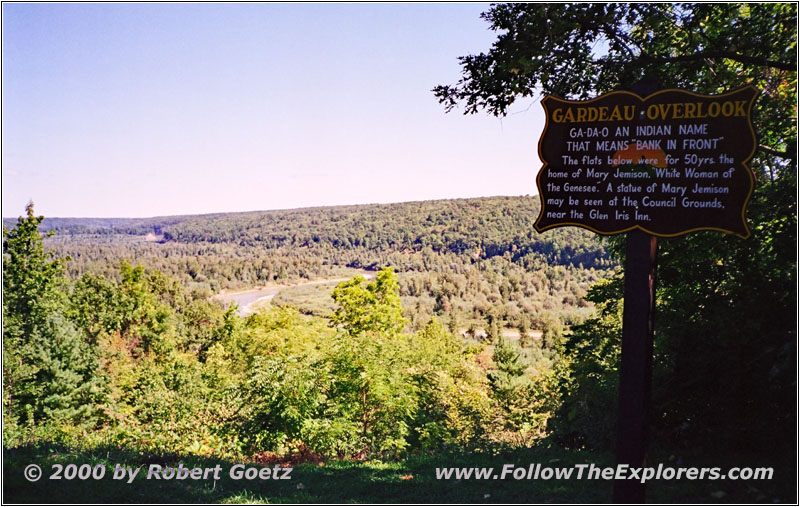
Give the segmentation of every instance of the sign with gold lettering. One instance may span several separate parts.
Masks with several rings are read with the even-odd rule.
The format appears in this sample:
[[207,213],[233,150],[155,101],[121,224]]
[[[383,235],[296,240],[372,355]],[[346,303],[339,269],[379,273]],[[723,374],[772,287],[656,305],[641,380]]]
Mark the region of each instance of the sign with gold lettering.
[[573,101],[547,96],[542,101],[547,121],[538,147],[543,164],[537,178],[542,209],[534,227],[540,232],[559,226],[580,226],[601,234],[610,235],[638,229],[656,236],[672,237],[700,230],[715,230],[747,238],[751,233],[745,219],[746,207],[754,189],[755,178],[748,164],[756,150],[757,142],[751,119],[751,110],[759,91],[749,86],[725,94],[703,95],[677,89],[665,89],[643,98],[631,92],[615,91],[587,101]]

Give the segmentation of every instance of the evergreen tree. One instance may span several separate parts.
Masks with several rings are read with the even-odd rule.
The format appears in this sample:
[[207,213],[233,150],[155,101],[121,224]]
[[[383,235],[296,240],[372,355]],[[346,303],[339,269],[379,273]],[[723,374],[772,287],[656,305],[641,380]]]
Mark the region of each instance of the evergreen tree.
[[26,217],[19,217],[16,227],[10,230],[3,227],[3,413],[13,421],[24,414],[25,403],[18,400],[31,399],[32,382],[39,368],[32,359],[34,348],[30,338],[34,330],[45,322],[47,314],[53,311],[60,303],[58,289],[62,282],[63,265],[61,260],[52,260],[50,253],[44,251],[38,228],[44,216],[35,216],[32,202],[26,206]]
[[520,335],[519,342],[521,347],[526,347],[530,345],[529,326],[529,322],[527,317],[521,315],[517,328]]
[[526,368],[524,363],[521,358],[521,352],[518,347],[501,337],[495,346],[492,358],[495,363],[497,369],[492,371],[488,374],[491,386],[500,400],[508,400],[510,394],[519,384],[520,377],[524,374]]
[[14,422],[35,422],[52,418],[77,420],[89,415],[92,410],[91,404],[101,391],[93,354],[83,338],[62,315],[65,299],[63,288],[64,259],[52,259],[52,252],[46,252],[38,228],[44,217],[34,215],[33,202],[26,206],[26,217],[20,217],[16,226],[10,230],[4,229],[3,254],[3,349],[4,387],[3,410]]
[[453,335],[459,335],[460,322],[458,317],[456,313],[451,313],[449,317],[448,324],[448,331]]
[[530,424],[531,420],[540,417],[535,407],[537,402],[534,383],[532,378],[526,374],[526,365],[522,357],[522,351],[517,345],[510,342],[504,338],[500,337],[496,345],[492,357],[497,369],[488,372],[488,377],[492,395],[500,406],[505,429],[518,430]]
[[104,390],[104,382],[97,372],[98,365],[96,355],[84,338],[68,320],[59,313],[54,313],[48,316],[44,325],[36,328],[31,337],[31,359],[37,367],[36,375],[31,379],[31,388],[25,392],[30,396],[21,396],[19,402],[24,405],[26,414],[33,417],[34,422],[44,420],[75,423],[92,423],[96,417],[98,403],[102,401]]
[[47,316],[63,305],[64,268],[66,259],[52,259],[52,251],[45,251],[38,228],[44,217],[34,215],[34,206],[31,201],[26,207],[26,216],[19,218],[16,226],[12,230],[3,229],[3,321],[4,341],[16,346],[23,337],[30,336],[34,329],[45,322]]
[[497,343],[501,337],[501,333],[500,328],[498,323],[498,319],[493,313],[489,313],[486,318],[487,325],[486,334],[486,341],[490,344]]

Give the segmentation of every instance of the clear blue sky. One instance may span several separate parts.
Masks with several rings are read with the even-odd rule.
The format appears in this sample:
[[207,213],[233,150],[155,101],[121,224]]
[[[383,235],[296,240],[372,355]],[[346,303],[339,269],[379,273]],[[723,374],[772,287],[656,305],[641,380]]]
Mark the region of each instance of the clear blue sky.
[[34,200],[37,213],[54,216],[132,217],[466,197],[536,194],[535,175],[540,165],[536,148],[542,125],[541,106],[534,100],[519,103],[515,113],[501,120],[486,114],[464,116],[459,110],[446,114],[430,90],[437,84],[452,84],[461,76],[457,56],[488,50],[496,36],[479,16],[489,4],[7,4],[2,5],[2,212],[4,217],[22,215],[26,202]]

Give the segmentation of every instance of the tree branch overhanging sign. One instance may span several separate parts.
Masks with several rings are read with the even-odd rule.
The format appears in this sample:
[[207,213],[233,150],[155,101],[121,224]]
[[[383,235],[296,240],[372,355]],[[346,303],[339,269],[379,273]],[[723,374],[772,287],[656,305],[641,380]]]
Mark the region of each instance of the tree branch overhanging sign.
[[745,218],[746,208],[756,180],[748,164],[756,150],[757,142],[751,119],[751,111],[759,90],[749,86],[725,94],[703,95],[677,89],[664,89],[644,98],[628,91],[614,91],[586,101],[571,101],[547,95],[542,101],[546,116],[546,124],[538,146],[543,165],[536,179],[542,206],[534,228],[540,232],[559,226],[579,226],[607,236],[637,229],[656,236],[672,237],[700,230],[715,230],[747,238],[751,233]]

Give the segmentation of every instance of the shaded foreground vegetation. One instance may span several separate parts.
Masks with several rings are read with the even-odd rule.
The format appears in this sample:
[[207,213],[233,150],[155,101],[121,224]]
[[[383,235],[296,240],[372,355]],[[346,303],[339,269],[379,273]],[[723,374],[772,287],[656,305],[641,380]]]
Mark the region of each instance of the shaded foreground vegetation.
[[[594,284],[586,297],[597,305],[588,319],[575,312],[531,311],[528,322],[514,322],[502,307],[509,300],[526,305],[513,289],[516,262],[507,255],[486,259],[456,256],[467,281],[478,273],[476,285],[453,283],[445,304],[426,314],[412,294],[437,291],[450,273],[378,271],[373,282],[359,276],[339,284],[315,295],[302,312],[290,303],[299,296],[291,293],[244,319],[208,297],[207,293],[162,272],[123,262],[70,279],[66,274],[72,261],[47,251],[39,230],[42,220],[30,208],[4,236],[4,445],[8,501],[48,500],[51,492],[27,483],[19,474],[26,463],[179,463],[260,463],[312,456],[316,462],[298,466],[299,483],[272,485],[221,481],[219,485],[145,483],[142,488],[111,490],[119,485],[67,484],[63,498],[103,501],[163,501],[165,493],[179,501],[233,501],[576,502],[608,501],[611,485],[598,482],[436,481],[433,469],[438,466],[502,466],[505,462],[612,463],[620,321],[620,275]],[[790,413],[753,422],[743,405],[758,411],[789,406],[792,389],[785,386],[791,362],[774,362],[768,354],[784,354],[791,342],[762,354],[764,364],[737,358],[752,342],[734,331],[728,347],[709,351],[735,368],[752,372],[751,385],[727,384],[734,397],[719,398],[714,382],[687,385],[689,397],[669,379],[685,373],[667,366],[709,360],[708,349],[686,348],[674,341],[686,320],[660,320],[655,389],[654,452],[650,461],[701,466],[774,466],[776,481],[651,483],[650,499],[668,501],[783,501],[792,498],[793,455],[779,438],[791,438]],[[770,338],[779,341],[786,326],[767,316],[752,316]],[[470,287],[499,292],[483,314],[477,310]],[[680,314],[678,305],[695,301],[671,297],[662,301],[661,312]],[[734,319],[728,308],[731,284],[716,318]],[[546,298],[563,282],[543,276]],[[570,273],[566,266],[543,267],[544,273]],[[706,339],[725,329],[708,322]],[[664,265],[667,282],[674,273],[668,257]],[[669,295],[672,285],[665,283],[659,293]],[[770,364],[768,382],[759,369]],[[513,339],[502,330],[517,327]],[[706,307],[719,297],[708,293]],[[576,305],[590,313],[592,304]],[[544,296],[533,290],[530,300]]]
[[[412,456],[402,460],[365,459],[359,460],[329,460],[306,456],[302,459],[286,460],[279,465],[293,467],[290,480],[231,479],[229,473],[232,466],[240,462],[223,459],[173,455],[149,456],[122,449],[101,447],[82,451],[45,441],[36,444],[4,451],[4,499],[21,503],[351,503],[462,503],[467,504],[528,503],[606,503],[611,499],[612,482],[601,480],[476,480],[436,480],[436,467],[490,467],[500,471],[506,463],[527,467],[531,462],[551,467],[590,463],[600,466],[614,466],[611,453],[566,450],[548,439],[531,448],[494,454],[478,453],[444,453]],[[774,481],[653,481],[648,484],[648,500],[655,503],[776,503],[792,497],[794,480],[791,470],[778,467]],[[52,463],[86,463],[106,466],[106,476],[101,480],[61,480],[58,488],[23,480],[22,471],[28,463],[37,463],[46,471],[52,470]],[[145,475],[150,464],[209,468],[221,465],[220,480],[147,480]],[[699,455],[672,454],[655,451],[651,453],[653,461],[670,466],[735,466],[740,463],[723,462]],[[132,483],[110,478],[116,465],[143,468]],[[247,467],[274,467],[275,460],[247,462]]]
[[430,450],[451,446],[477,449],[516,439],[532,439],[543,432],[545,417],[523,420],[537,404],[545,414],[551,396],[547,387],[551,364],[557,359],[562,333],[555,328],[538,342],[526,335],[520,337],[521,345],[537,352],[535,362],[524,363],[521,347],[494,333],[470,342],[454,334],[433,318],[415,332],[403,316],[397,276],[391,268],[382,269],[371,283],[359,276],[337,285],[332,294],[336,309],[326,318],[303,315],[291,307],[273,308],[240,319],[235,309],[186,291],[178,282],[161,273],[121,263],[118,281],[89,273],[72,283],[63,278],[65,259],[48,259],[37,228],[42,219],[29,211],[6,236],[5,290],[6,404],[8,419],[4,427],[9,442],[24,442],[30,432],[48,428],[69,439],[93,429],[88,438],[99,443],[132,446],[147,452],[177,452],[236,457],[266,451],[284,453],[303,448],[331,456],[377,455],[396,456],[413,449]]
[[333,288],[334,311],[325,317],[303,314],[289,306],[266,309],[245,318],[161,272],[121,262],[110,276],[89,272],[72,281],[64,275],[72,259],[55,257],[46,249],[38,228],[44,218],[35,216],[32,203],[13,228],[4,233],[4,443],[6,449],[35,449],[56,444],[74,450],[109,449],[146,456],[192,456],[231,461],[309,453],[333,460],[377,460],[397,462],[412,456],[471,451],[488,453],[529,445],[543,435],[554,398],[554,363],[559,362],[564,323],[556,315],[542,337],[525,332],[516,340],[506,340],[499,332],[502,316],[487,313],[485,335],[454,333],[432,316],[419,327],[404,317],[399,278],[391,267],[379,270],[372,282],[358,276]]
[[[130,501],[105,488],[63,483],[63,490],[25,483],[18,468],[34,460],[98,459],[129,463],[183,459],[217,464],[317,454],[326,461],[298,466],[299,483],[277,487],[236,484],[148,486],[129,491],[135,501],[285,501],[534,501],[608,501],[610,483],[435,482],[431,466],[515,462],[609,462],[614,435],[622,303],[622,237],[600,243],[590,233],[572,228],[533,234],[538,199],[516,197],[145,219],[42,220],[29,209],[26,217],[6,222],[3,247],[3,329],[4,501],[30,501],[63,492],[62,499]],[[775,467],[773,481],[651,482],[649,500],[689,502],[796,502],[797,324],[796,4],[763,4],[497,4],[483,16],[500,35],[489,52],[461,58],[464,74],[457,84],[434,90],[448,110],[463,102],[469,114],[483,109],[502,116],[515,99],[543,91],[572,99],[630,86],[647,75],[665,84],[712,95],[749,84],[762,91],[752,115],[760,146],[750,164],[758,182],[746,215],[754,234],[747,241],[706,231],[660,242],[649,462],[685,465]],[[288,292],[271,307],[244,319],[208,298],[223,289],[341,276],[343,268],[375,271],[375,282],[356,278],[335,286],[326,307],[318,294],[296,309]],[[607,55],[591,51],[602,39],[609,43]],[[520,340],[505,338],[508,327],[517,329]],[[43,242],[38,229],[55,231]]]
[[[457,82],[435,87],[433,92],[447,112],[461,106],[465,114],[483,112],[502,117],[524,100],[547,94],[569,99],[586,99],[616,90],[628,90],[642,81],[703,94],[719,94],[750,85],[761,91],[751,115],[759,145],[748,165],[758,182],[745,216],[754,234],[745,241],[710,232],[659,241],[651,425],[651,440],[673,448],[701,448],[710,456],[736,456],[794,463],[797,456],[797,4],[787,3],[553,3],[541,4],[509,3],[493,5],[481,16],[498,36],[486,51],[459,57],[462,73]],[[619,348],[622,277],[618,272],[612,279],[593,286],[586,298],[596,304],[597,313],[572,329],[565,347],[570,378],[559,384],[561,404],[551,422],[555,433],[566,446],[610,447],[614,427]],[[606,243],[619,259],[624,253],[624,237],[615,237]]]

